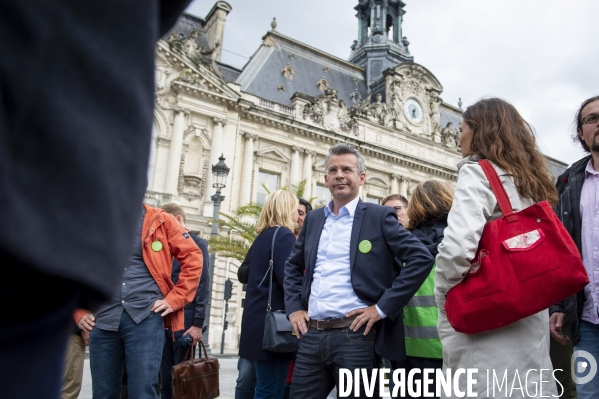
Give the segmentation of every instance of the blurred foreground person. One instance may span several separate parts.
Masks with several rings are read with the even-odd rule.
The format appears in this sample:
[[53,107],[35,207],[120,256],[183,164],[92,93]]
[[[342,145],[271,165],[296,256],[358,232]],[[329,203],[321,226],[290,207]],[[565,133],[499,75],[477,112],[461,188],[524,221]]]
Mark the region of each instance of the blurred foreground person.
[[[599,258],[596,245],[599,241],[599,179],[599,95],[583,101],[576,115],[576,138],[581,144],[584,150],[590,154],[572,165],[558,178],[557,183],[560,201],[556,209],[559,217],[575,242],[582,256],[590,281],[583,291],[550,308],[551,317],[550,322],[551,333],[556,342],[565,346],[561,348],[554,344],[552,348],[554,363],[561,356],[559,365],[567,371],[571,364],[575,369],[577,379],[589,375],[590,369],[578,364],[589,361],[583,355],[570,364],[571,347],[566,346],[574,345],[574,351],[586,351],[599,361],[599,293],[596,287],[599,282]],[[589,382],[576,384],[576,392],[566,384],[566,395],[582,399],[599,398],[599,377],[595,376]],[[563,373],[563,378],[567,384],[571,382],[570,373]],[[570,344],[568,332],[572,339]]]
[[2,289],[12,293],[15,281],[24,281],[28,291],[43,299],[25,311],[19,306],[7,306],[0,324],[0,391],[5,398],[58,398],[64,357],[72,313],[77,306],[94,310],[110,296],[120,280],[129,256],[145,186],[150,146],[154,99],[154,62],[156,41],[172,27],[190,0],[148,1],[143,4],[132,0],[91,0],[82,2],[61,0],[0,0],[0,171],[0,206],[4,211],[6,228],[0,235],[0,262],[3,266]]
[[[544,310],[501,328],[476,334],[456,333],[446,317],[445,300],[447,292],[461,282],[469,272],[484,228],[487,223],[502,216],[498,203],[478,159],[487,159],[496,170],[505,189],[515,213],[545,199],[553,205],[557,202],[557,194],[543,156],[538,149],[532,127],[524,120],[513,106],[502,100],[494,98],[479,101],[464,111],[459,144],[464,158],[458,165],[459,173],[453,204],[448,217],[448,222],[436,261],[435,297],[439,312],[438,330],[443,348],[444,369],[451,369],[454,374],[457,369],[478,368],[478,379],[472,391],[480,397],[511,398],[518,397],[543,397],[557,395],[556,386],[551,374],[553,370],[549,355],[548,311]],[[495,372],[500,380],[507,374],[507,381],[511,384],[519,378],[524,391],[504,389],[491,393],[487,391],[486,376],[488,371],[491,378]],[[459,390],[466,390],[466,378],[460,378]],[[533,369],[538,371],[526,373]]]

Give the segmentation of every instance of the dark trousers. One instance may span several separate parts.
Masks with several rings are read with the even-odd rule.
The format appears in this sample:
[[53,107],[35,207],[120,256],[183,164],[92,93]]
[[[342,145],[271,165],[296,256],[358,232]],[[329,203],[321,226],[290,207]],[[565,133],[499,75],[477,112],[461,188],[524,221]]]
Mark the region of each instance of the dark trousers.
[[24,291],[20,299],[27,295],[34,300],[34,306],[23,306],[13,300],[7,302],[0,320],[0,394],[1,398],[22,399],[42,398],[47,399],[58,399],[60,393],[65,354],[71,326],[72,315],[77,303],[79,296],[74,285],[63,280],[38,273],[26,266],[15,261],[0,257],[4,274],[0,280],[0,289],[9,296],[19,284]]
[[[301,338],[298,352],[296,357],[291,389],[291,399],[325,399],[335,385],[339,391],[339,369],[344,368],[351,370],[352,374],[354,369],[366,369],[370,377],[373,366],[374,344],[375,333],[374,328],[364,337],[364,326],[359,331],[353,332],[348,328],[324,330],[310,329],[308,333]],[[360,397],[365,398],[369,397],[365,392],[363,384],[360,385]],[[350,397],[354,397],[354,391],[352,390]]]
[[142,322],[136,324],[124,310],[118,331],[105,331],[96,327],[92,331],[90,339],[90,364],[91,368],[93,397],[100,399],[119,399],[121,395],[121,387],[123,375],[123,368],[126,360],[128,397],[132,399],[158,399],[159,372],[164,342],[164,322],[160,314],[151,312]]
[[165,329],[165,340],[162,355],[162,359],[160,368],[161,392],[161,399],[172,399],[172,375],[171,371],[173,366],[178,364],[184,361],[186,354],[189,358],[188,351],[189,347],[185,347],[182,343],[178,341],[188,329],[192,326],[195,309],[193,308],[186,308],[184,311],[184,330],[174,332],[174,334],[171,329]]
[[[558,394],[562,393],[562,388],[564,392],[560,399],[577,399],[576,385],[571,376],[571,358],[573,354],[573,347],[571,339],[570,339],[565,346],[560,343],[552,337],[550,339],[550,356],[555,373],[555,376],[560,384],[557,384],[557,390]],[[569,327],[567,324],[562,327],[562,333],[570,337]]]

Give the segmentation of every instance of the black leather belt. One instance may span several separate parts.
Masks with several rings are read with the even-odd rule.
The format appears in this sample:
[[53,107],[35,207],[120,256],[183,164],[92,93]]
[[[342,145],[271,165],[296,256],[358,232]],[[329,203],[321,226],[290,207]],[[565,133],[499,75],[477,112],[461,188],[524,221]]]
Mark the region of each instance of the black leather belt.
[[332,329],[349,327],[355,319],[355,315],[354,317],[332,318],[333,319],[315,320],[311,319],[309,323],[310,328],[315,328],[318,330],[325,330]]

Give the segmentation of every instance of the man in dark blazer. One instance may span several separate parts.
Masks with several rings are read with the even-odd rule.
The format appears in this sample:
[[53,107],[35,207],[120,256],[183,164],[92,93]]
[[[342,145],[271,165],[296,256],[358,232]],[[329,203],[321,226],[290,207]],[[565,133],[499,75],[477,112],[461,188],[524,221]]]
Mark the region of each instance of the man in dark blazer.
[[99,0],[79,1],[57,0],[1,0],[0,5],[0,186],[0,206],[3,210],[5,228],[0,234],[0,260],[3,272],[0,282],[3,292],[34,301],[32,306],[6,305],[0,326],[0,391],[5,398],[58,398],[65,350],[73,311],[77,306],[93,310],[110,297],[120,280],[124,266],[128,261],[145,188],[151,138],[154,100],[155,48],[157,40],[171,28],[190,0],[153,0],[142,2],[134,0]]
[[[365,180],[365,168],[363,156],[350,144],[340,143],[330,148],[325,161],[326,168],[325,183],[334,198],[326,207],[311,212],[306,219],[300,235],[286,265],[285,288],[286,311],[300,341],[292,382],[291,397],[317,399],[326,397],[334,385],[338,384],[340,368],[372,370],[374,351],[384,357],[404,342],[397,342],[393,329],[394,322],[401,319],[401,311],[421,285],[431,270],[433,260],[428,250],[397,222],[397,217],[393,208],[362,202],[359,198],[359,190]],[[394,258],[398,258],[405,266],[400,272],[394,269]],[[362,388],[361,397],[367,397]]]

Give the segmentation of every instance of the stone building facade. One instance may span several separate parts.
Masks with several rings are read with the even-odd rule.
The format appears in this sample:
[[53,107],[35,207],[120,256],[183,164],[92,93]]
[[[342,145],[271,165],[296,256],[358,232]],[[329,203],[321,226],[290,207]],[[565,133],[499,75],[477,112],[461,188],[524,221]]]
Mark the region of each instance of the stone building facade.
[[[156,105],[146,201],[157,206],[171,201],[181,204],[188,216],[188,227],[205,237],[209,235],[213,210],[210,198],[213,194],[211,167],[222,153],[231,170],[226,183],[221,211],[232,215],[238,207],[253,201],[263,201],[267,191],[307,181],[305,198],[316,197],[316,202],[324,203],[331,197],[324,185],[324,158],[330,146],[343,140],[360,149],[366,158],[367,178],[360,195],[364,201],[380,202],[387,194],[399,193],[407,197],[418,182],[429,179],[439,179],[454,185],[457,177],[456,164],[461,157],[457,147],[461,108],[445,103],[441,98],[443,87],[431,71],[415,62],[401,27],[405,5],[402,1],[360,0],[356,8],[360,35],[353,45],[349,62],[278,33],[275,20],[251,59],[241,70],[220,63],[227,14],[233,10],[228,3],[219,0],[204,19],[184,14],[170,33],[158,42],[156,53]],[[225,335],[225,349],[237,348],[245,292],[236,277],[238,262],[217,256],[213,279],[209,342],[214,349],[220,346],[224,312],[224,281],[229,277],[234,283],[227,319],[229,323]],[[220,234],[233,234],[221,228]]]

